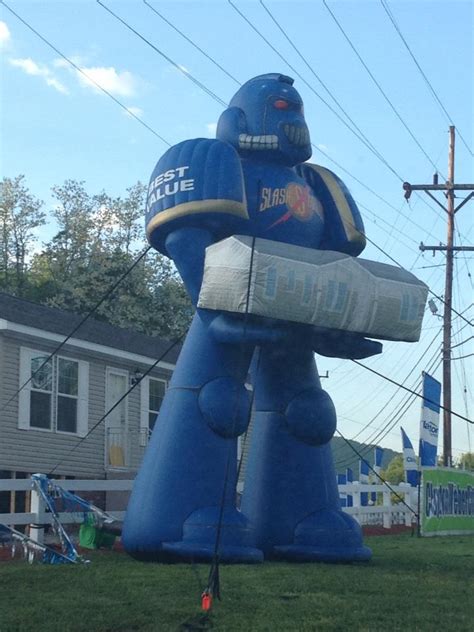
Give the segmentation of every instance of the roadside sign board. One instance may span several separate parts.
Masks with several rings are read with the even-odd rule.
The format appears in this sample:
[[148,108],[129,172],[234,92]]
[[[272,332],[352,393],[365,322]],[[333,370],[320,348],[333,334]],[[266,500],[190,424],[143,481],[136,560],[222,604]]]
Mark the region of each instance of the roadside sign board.
[[422,536],[449,535],[463,535],[474,534],[474,472],[467,471],[451,468],[422,468],[421,487],[420,522]]

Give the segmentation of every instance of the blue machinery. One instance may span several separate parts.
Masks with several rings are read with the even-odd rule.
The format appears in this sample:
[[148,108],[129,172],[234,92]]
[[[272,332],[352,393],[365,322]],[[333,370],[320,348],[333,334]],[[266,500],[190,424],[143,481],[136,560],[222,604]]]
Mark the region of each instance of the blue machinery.
[[[268,557],[304,561],[354,561],[371,559],[371,551],[363,543],[358,523],[341,510],[330,442],[336,427],[336,411],[329,395],[321,387],[313,352],[343,358],[362,358],[381,352],[381,344],[347,332],[334,332],[329,341],[310,326],[197,308],[134,487],[124,523],[123,540],[127,552],[141,560],[212,560],[217,537],[220,560],[232,562],[259,562]],[[169,149],[159,161],[150,180],[146,220],[149,244],[173,260],[193,301],[196,306],[203,277],[206,247],[231,235],[239,234],[316,249],[329,249],[357,256],[365,246],[362,219],[345,185],[327,169],[306,162],[312,151],[301,99],[290,78],[276,73],[255,77],[240,88],[219,120],[216,139],[189,139]],[[250,370],[254,390],[253,413],[254,423],[241,510],[235,508],[237,437],[246,431],[250,418],[251,398],[244,385]]]

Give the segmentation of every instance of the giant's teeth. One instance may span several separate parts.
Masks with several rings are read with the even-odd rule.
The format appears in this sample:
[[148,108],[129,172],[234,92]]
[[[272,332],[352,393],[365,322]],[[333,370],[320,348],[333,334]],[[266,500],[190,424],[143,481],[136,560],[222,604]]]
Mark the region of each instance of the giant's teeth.
[[259,135],[239,134],[239,147],[243,149],[257,150],[276,149],[278,148],[278,137],[275,135]]

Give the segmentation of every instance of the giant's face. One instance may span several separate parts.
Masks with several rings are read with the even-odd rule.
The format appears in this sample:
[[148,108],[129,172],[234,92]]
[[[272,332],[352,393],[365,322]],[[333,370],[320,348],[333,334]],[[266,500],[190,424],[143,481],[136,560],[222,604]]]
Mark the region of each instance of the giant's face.
[[241,154],[272,161],[292,166],[305,161],[312,155],[309,132],[304,117],[302,98],[293,87],[291,79],[282,75],[270,74],[254,78],[242,86],[230,102],[229,109],[222,116],[218,126],[217,137],[232,143]]

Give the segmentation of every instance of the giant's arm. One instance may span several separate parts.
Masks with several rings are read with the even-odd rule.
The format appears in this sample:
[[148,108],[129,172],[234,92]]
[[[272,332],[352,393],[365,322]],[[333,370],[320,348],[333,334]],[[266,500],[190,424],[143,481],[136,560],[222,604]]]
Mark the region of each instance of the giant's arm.
[[151,177],[147,197],[146,225],[148,240],[153,247],[173,260],[194,303],[196,304],[202,280],[206,246],[241,230],[248,219],[240,158],[233,147],[218,140],[204,139],[192,139],[170,148],[159,161]]
[[[364,225],[359,211],[355,202],[346,186],[336,175],[326,168],[308,163],[296,167],[298,172],[311,187],[323,206],[324,212],[324,233],[320,248],[342,252],[354,256],[360,255],[366,244]],[[311,339],[313,348],[318,354],[330,357],[360,359],[372,356],[382,352],[382,344],[365,338],[361,335],[356,333],[332,330],[321,331],[317,328],[312,328]]]
[[322,204],[324,211],[324,233],[322,241],[319,247],[326,250],[332,250],[356,256],[362,252],[366,244],[364,226],[360,213],[356,204],[345,184],[332,172],[324,167],[308,163],[304,163],[296,168],[300,176],[304,178]]

